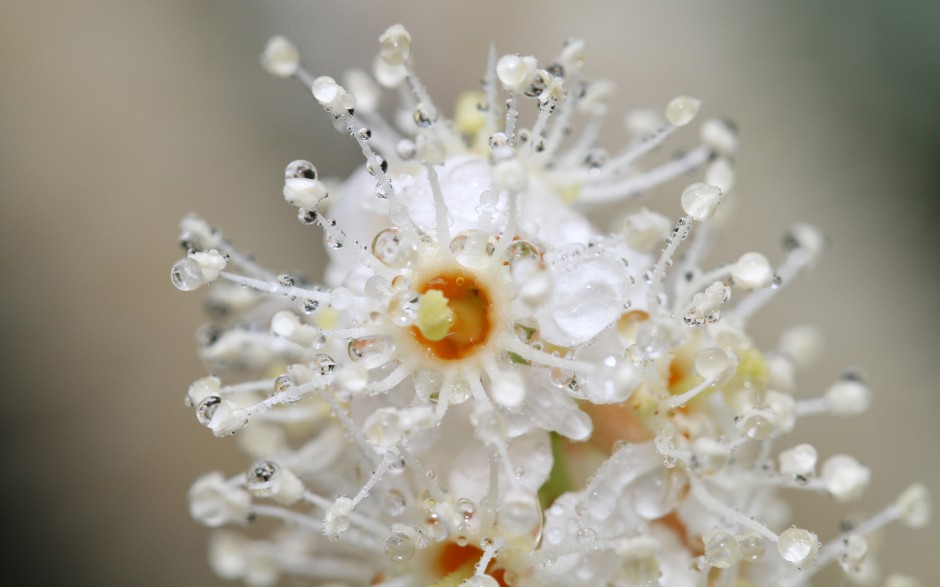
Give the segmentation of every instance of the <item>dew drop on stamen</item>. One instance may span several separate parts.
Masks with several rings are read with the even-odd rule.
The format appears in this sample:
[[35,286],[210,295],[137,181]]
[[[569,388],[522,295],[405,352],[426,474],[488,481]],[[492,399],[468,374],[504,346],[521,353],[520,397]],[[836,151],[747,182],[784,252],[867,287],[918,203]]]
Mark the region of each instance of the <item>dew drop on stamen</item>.
[[416,125],[421,128],[427,128],[432,124],[433,120],[431,112],[432,111],[429,105],[423,102],[419,102],[415,107],[413,114],[413,119]]
[[317,220],[317,215],[316,211],[308,209],[300,208],[298,211],[298,219],[301,223],[306,225],[310,225],[314,224]]
[[273,483],[278,471],[277,465],[270,461],[260,461],[251,466],[246,475],[246,488],[250,493],[256,497],[270,497],[273,492]]
[[740,553],[741,559],[750,562],[757,562],[763,558],[766,548],[764,539],[759,535],[752,533],[739,537]]
[[300,310],[305,314],[311,314],[315,312],[319,307],[319,302],[316,300],[308,298],[302,298],[300,301]]
[[376,175],[376,168],[378,167],[383,173],[387,172],[388,168],[388,163],[382,156],[376,155],[367,162],[366,168],[369,173],[374,176]]
[[316,356],[311,364],[315,372],[319,373],[321,375],[326,375],[334,371],[336,366],[336,363],[333,358],[328,355],[320,353]]
[[416,546],[412,537],[403,532],[395,532],[389,536],[385,543],[384,549],[386,557],[391,561],[397,563],[405,562],[411,559],[415,554]]
[[721,569],[725,569],[730,567],[738,562],[740,558],[740,545],[737,539],[727,531],[719,528],[715,528],[703,537],[705,549],[706,562],[711,566]]
[[389,65],[394,66],[398,66],[403,65],[410,55],[411,49],[411,37],[407,30],[399,23],[388,28],[379,38],[380,44],[379,55],[382,60]]
[[721,190],[717,187],[703,182],[699,182],[689,185],[683,192],[681,198],[681,205],[686,214],[687,214],[695,220],[702,222],[707,220],[713,216],[718,206],[722,196]]
[[317,180],[317,171],[315,166],[311,163],[305,160],[296,160],[287,165],[285,172],[285,179],[298,179]]
[[680,96],[675,98],[667,105],[666,112],[666,117],[669,122],[675,126],[682,126],[691,122],[698,112],[701,105],[701,101],[687,96]]
[[197,421],[204,426],[208,426],[210,423],[218,407],[222,401],[220,397],[212,395],[201,401],[197,407],[196,412]]
[[806,530],[795,527],[791,527],[780,534],[777,544],[778,550],[783,559],[799,568],[805,568],[813,564],[818,553],[819,545],[817,535]]
[[171,269],[171,281],[176,288],[182,291],[191,291],[196,289],[205,283],[205,278],[199,263],[190,257],[187,257],[175,263]]

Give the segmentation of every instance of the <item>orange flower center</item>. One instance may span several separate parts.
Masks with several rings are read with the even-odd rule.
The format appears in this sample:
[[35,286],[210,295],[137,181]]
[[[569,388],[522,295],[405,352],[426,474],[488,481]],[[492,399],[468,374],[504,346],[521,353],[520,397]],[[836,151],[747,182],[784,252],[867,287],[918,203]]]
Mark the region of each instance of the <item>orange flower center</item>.
[[491,330],[491,321],[490,314],[491,304],[490,297],[483,286],[471,275],[459,271],[435,276],[424,283],[418,292],[423,294],[430,290],[438,290],[447,300],[448,307],[453,311],[453,322],[446,335],[442,339],[433,341],[425,338],[417,327],[412,327],[412,333],[419,342],[437,358],[447,360],[456,360],[464,358],[472,354],[487,341]]

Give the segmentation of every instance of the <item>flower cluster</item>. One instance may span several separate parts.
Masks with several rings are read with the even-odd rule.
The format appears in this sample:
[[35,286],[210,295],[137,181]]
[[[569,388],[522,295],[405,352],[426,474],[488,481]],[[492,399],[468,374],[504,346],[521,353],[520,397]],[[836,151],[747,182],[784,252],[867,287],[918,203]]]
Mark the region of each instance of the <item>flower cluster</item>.
[[[220,437],[232,435],[253,461],[241,474],[210,473],[197,480],[189,494],[191,514],[207,526],[258,526],[252,533],[221,529],[210,538],[210,564],[220,576],[263,587],[291,575],[322,585],[441,586],[798,586],[830,562],[838,562],[852,582],[868,585],[878,580],[873,533],[893,520],[918,528],[929,520],[929,500],[922,484],[910,487],[878,514],[854,521],[823,545],[814,531],[789,525],[785,493],[807,489],[843,503],[859,498],[870,482],[870,470],[850,455],[823,454],[788,437],[798,419],[824,414],[849,418],[867,409],[872,393],[860,374],[848,372],[817,398],[798,393],[795,373],[812,360],[821,343],[815,329],[799,325],[785,332],[777,349],[760,351],[747,335],[748,319],[821,254],[826,239],[809,224],[791,227],[778,265],[757,251],[707,270],[702,263],[723,214],[719,205],[733,188],[737,136],[731,123],[711,118],[701,123],[698,144],[675,157],[655,159],[657,147],[697,118],[700,101],[680,95],[663,112],[635,111],[626,117],[629,141],[611,153],[598,146],[613,84],[584,77],[585,43],[569,38],[556,58],[542,65],[532,56],[490,54],[481,90],[460,96],[453,121],[443,116],[414,72],[409,32],[395,24],[382,35],[372,74],[350,70],[341,83],[307,73],[293,43],[274,37],[263,52],[262,65],[275,76],[297,78],[362,151],[366,165],[343,183],[321,179],[312,163],[297,160],[286,167],[283,195],[303,223],[323,229],[331,262],[322,285],[270,271],[230,244],[220,231],[194,215],[181,221],[182,259],[171,268],[172,282],[183,291],[214,282],[206,301],[213,321],[199,332],[199,353],[213,375],[195,381],[185,395],[199,422]],[[652,188],[691,175],[702,177],[679,191],[683,216],[675,220],[641,207],[626,214],[614,232],[604,233],[584,215],[637,199]],[[382,87],[396,91],[399,103],[380,114]],[[889,587],[917,585],[911,578],[893,574]]]

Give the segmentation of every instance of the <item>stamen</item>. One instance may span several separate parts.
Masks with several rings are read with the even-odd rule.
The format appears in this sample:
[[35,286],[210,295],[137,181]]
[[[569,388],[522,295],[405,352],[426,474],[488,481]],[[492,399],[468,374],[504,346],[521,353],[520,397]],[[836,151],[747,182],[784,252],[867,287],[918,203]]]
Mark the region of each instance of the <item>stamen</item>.
[[285,286],[273,281],[262,280],[222,271],[219,276],[229,281],[260,292],[280,295],[291,298],[301,298],[313,300],[320,302],[329,302],[330,298],[330,293],[319,290],[312,290],[295,286]]
[[428,180],[431,187],[434,200],[435,218],[435,228],[438,244],[438,253],[450,254],[450,246],[451,240],[449,224],[449,214],[441,189],[437,174],[432,163],[426,163],[425,166],[428,176]]
[[708,161],[712,151],[706,147],[697,147],[679,158],[644,172],[626,178],[616,182],[604,183],[598,181],[587,184],[582,191],[580,201],[586,204],[605,204],[626,200],[639,195],[657,186],[696,169]]

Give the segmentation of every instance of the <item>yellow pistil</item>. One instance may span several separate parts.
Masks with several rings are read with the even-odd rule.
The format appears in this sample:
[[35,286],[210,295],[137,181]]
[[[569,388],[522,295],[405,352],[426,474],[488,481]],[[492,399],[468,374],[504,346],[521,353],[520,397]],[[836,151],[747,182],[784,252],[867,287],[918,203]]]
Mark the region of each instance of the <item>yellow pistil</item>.
[[447,299],[440,290],[431,289],[420,295],[417,318],[415,325],[425,339],[432,341],[440,341],[448,334],[454,323],[454,311],[449,305]]

